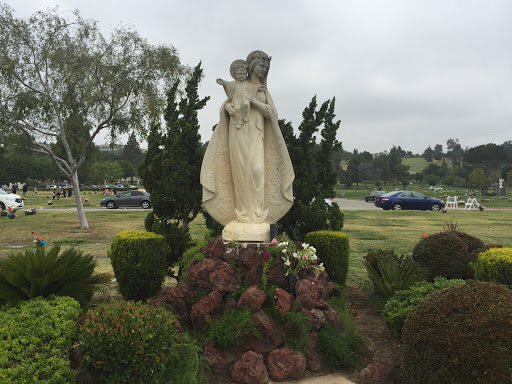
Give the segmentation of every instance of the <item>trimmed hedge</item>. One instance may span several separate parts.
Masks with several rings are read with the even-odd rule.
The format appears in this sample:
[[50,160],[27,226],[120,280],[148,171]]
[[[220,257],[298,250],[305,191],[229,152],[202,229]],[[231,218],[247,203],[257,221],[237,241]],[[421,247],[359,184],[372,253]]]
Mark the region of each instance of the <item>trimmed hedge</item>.
[[457,285],[463,284],[465,280],[457,279],[449,280],[439,277],[432,282],[427,282],[425,281],[417,283],[409,289],[396,292],[394,296],[387,301],[382,312],[385,319],[394,336],[399,338],[401,336],[403,327],[407,314],[432,293],[438,291]]
[[479,254],[477,261],[471,265],[475,272],[475,279],[483,281],[492,281],[512,287],[512,248],[492,248]]
[[166,245],[164,240],[164,236],[149,232],[125,231],[117,234],[112,241],[110,252],[108,252],[120,292],[125,300],[143,300],[155,296],[159,294],[166,275]]
[[75,371],[70,367],[69,353],[77,328],[76,321],[80,311],[80,306],[77,301],[69,297],[56,297],[52,299],[38,297],[34,299],[0,307],[0,383],[75,383]]
[[318,257],[324,265],[325,269],[331,280],[341,285],[345,285],[347,277],[348,271],[350,251],[349,250],[349,241],[348,237],[345,233],[334,231],[317,231],[306,234],[305,238],[305,242],[316,248]]
[[411,383],[418,384],[446,383],[455,384],[477,383],[488,384],[503,384],[511,382],[512,366],[512,291],[505,286],[499,284],[469,280],[464,284],[433,293],[408,314],[403,329],[401,351],[405,369]]

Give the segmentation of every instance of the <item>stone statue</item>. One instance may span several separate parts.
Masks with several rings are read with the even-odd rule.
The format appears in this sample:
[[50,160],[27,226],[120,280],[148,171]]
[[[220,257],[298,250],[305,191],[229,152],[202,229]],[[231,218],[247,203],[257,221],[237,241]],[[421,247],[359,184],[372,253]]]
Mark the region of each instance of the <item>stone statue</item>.
[[201,183],[203,187],[203,206],[216,221],[224,225],[223,238],[238,241],[269,241],[270,224],[275,223],[288,212],[293,203],[292,183],[294,179],[294,173],[287,149],[278,124],[277,112],[267,87],[267,79],[271,58],[263,51],[252,51],[245,60],[235,60],[229,70],[236,81],[230,82],[218,79],[217,83],[224,86],[228,98],[222,105],[220,111],[220,120],[212,136],[203,160],[201,172]]
[[499,181],[499,189],[502,189],[503,187],[503,183],[504,179],[502,178],[501,178],[497,181]]

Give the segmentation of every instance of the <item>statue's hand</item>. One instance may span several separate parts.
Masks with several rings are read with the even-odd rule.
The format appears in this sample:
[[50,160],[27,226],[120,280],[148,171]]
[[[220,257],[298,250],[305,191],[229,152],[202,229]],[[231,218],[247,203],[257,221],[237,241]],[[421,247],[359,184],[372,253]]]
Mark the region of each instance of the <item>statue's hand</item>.
[[248,98],[246,99],[250,101],[249,102],[253,103],[257,102],[256,101],[255,97],[249,94],[248,94],[244,97]]
[[225,108],[229,115],[231,116],[235,116],[235,114],[234,105],[232,103],[228,103]]
[[222,79],[218,78],[217,80],[216,78],[216,83],[220,85],[224,85],[225,83],[226,82]]

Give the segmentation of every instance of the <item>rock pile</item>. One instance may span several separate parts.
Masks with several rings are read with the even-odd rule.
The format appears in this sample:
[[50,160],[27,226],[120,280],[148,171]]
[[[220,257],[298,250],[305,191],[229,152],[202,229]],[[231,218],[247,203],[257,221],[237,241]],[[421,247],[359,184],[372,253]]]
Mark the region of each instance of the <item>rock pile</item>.
[[[252,334],[246,337],[238,345],[222,348],[211,343],[206,346],[204,353],[209,362],[212,372],[230,374],[233,380],[239,383],[254,384],[267,383],[269,378],[275,381],[297,380],[303,377],[305,370],[320,371],[321,353],[317,343],[318,338],[316,332],[326,324],[341,328],[336,311],[326,302],[333,288],[325,272],[317,272],[312,269],[300,271],[295,288],[295,295],[288,293],[284,288],[288,288],[288,279],[285,267],[282,262],[278,262],[268,269],[267,290],[262,289],[262,276],[265,248],[269,244],[255,244],[237,245],[226,243],[221,239],[211,239],[207,247],[201,250],[205,257],[202,261],[193,261],[188,268],[188,281],[171,289],[156,299],[153,303],[165,303],[179,316],[181,328],[200,334],[210,323],[219,321],[227,310],[243,310],[250,308],[253,323],[258,331],[258,337]],[[286,339],[293,337],[294,327],[283,320],[283,316],[292,311],[299,311],[311,319],[311,331],[306,355],[292,350],[284,344]],[[229,294],[244,289],[243,293],[238,296]]]

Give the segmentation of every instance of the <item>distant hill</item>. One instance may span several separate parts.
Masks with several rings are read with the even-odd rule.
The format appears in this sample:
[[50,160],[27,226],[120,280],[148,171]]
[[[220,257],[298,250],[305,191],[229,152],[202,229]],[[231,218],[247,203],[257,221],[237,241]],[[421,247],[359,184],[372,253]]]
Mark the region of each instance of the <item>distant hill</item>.
[[[410,167],[409,172],[412,173],[417,173],[423,171],[429,164],[425,159],[421,157],[422,158],[402,158],[402,164],[407,165]],[[433,160],[432,163],[437,165],[442,166],[442,160]],[[446,163],[450,169],[452,167],[450,159],[446,159]]]

